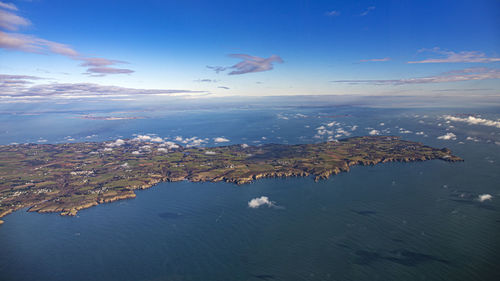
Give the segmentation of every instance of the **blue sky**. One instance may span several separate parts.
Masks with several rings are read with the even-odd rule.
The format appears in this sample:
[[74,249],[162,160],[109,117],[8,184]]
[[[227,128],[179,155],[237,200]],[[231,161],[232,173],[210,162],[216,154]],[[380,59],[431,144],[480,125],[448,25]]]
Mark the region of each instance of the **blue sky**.
[[48,1],[40,0],[11,2],[2,0],[0,4],[0,101],[32,101],[41,99],[104,98],[137,99],[144,95],[186,95],[190,96],[329,95],[349,94],[364,95],[498,95],[500,88],[500,1],[209,1]]

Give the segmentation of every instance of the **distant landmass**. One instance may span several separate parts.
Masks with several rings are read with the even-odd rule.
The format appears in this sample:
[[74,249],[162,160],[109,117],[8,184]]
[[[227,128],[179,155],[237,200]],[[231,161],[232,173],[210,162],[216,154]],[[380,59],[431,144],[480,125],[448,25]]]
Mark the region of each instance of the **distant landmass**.
[[187,180],[195,182],[216,182],[223,181],[239,184],[245,184],[261,178],[270,177],[313,176],[315,180],[324,179],[344,171],[349,171],[349,167],[355,165],[371,165],[393,161],[404,162],[438,159],[452,162],[464,160],[453,155],[448,148],[439,149],[391,136],[367,136],[347,138],[337,141],[312,144],[287,145],[283,144],[267,144],[256,146],[250,146],[245,144],[204,148],[196,147],[186,148],[171,142],[156,142],[146,139],[117,140],[110,142],[95,142],[52,144],[21,144],[0,146],[0,218],[16,210],[28,207],[31,212],[58,212],[62,215],[76,215],[79,210],[107,202],[136,197],[134,190],[148,188],[162,181],[176,181]]

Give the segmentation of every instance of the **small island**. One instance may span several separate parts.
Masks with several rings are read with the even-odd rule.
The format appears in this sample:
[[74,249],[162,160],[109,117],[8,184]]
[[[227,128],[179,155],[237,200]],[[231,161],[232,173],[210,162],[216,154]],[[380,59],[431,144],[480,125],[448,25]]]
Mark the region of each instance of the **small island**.
[[421,161],[436,159],[453,162],[464,160],[453,155],[448,148],[439,149],[430,147],[417,142],[408,141],[392,136],[366,136],[348,138],[337,141],[309,144],[286,145],[282,144],[268,144],[253,146],[244,144],[205,148],[197,147],[183,147],[172,142],[144,140],[139,138],[106,142],[95,142],[52,144],[21,144],[0,146],[0,218],[14,211],[24,208],[31,212],[58,212],[62,215],[74,216],[80,210],[104,203],[135,197],[134,190],[148,188],[162,181],[218,182],[223,181],[238,184],[245,184],[261,178],[270,177],[313,176],[315,180],[326,179],[341,172],[347,172],[353,165],[374,165],[379,163]]

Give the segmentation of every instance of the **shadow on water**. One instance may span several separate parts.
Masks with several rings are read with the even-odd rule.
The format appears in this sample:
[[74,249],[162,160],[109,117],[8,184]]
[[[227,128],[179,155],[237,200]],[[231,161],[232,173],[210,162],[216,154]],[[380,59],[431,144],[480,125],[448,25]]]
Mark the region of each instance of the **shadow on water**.
[[350,210],[353,212],[357,214],[365,216],[369,216],[377,214],[377,212],[376,211],[364,210]]
[[466,204],[474,206],[478,208],[494,211],[496,211],[496,208],[492,206],[485,202],[480,202],[478,199],[478,194],[473,193],[466,191],[454,190],[450,195],[450,200],[457,203]]
[[267,281],[271,280],[275,280],[275,276],[273,275],[264,274],[260,274],[258,275],[253,275],[253,277],[254,277],[261,280]]
[[164,219],[177,219],[182,217],[184,216],[180,213],[168,212],[161,212],[163,213],[159,213],[158,216]]
[[393,242],[404,243],[404,240],[396,238],[394,238],[391,239]]
[[399,264],[407,266],[415,266],[425,262],[439,262],[447,264],[449,263],[448,261],[431,255],[415,252],[409,250],[403,249],[396,249],[398,250],[386,251],[378,251],[358,250],[354,252],[356,256],[354,263],[361,265],[367,265],[375,262],[384,261],[388,261]]

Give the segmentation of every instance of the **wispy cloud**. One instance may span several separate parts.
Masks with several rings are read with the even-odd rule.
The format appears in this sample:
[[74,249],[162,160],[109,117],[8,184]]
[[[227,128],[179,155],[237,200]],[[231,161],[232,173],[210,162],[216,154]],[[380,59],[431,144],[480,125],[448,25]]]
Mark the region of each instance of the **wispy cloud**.
[[197,82],[210,83],[214,83],[218,82],[218,80],[212,79],[198,79],[193,81]]
[[231,88],[224,86],[219,86],[216,88],[226,89],[224,90],[228,90]]
[[457,52],[443,50],[437,47],[432,49],[423,49],[419,50],[419,53],[426,52],[441,55],[441,57],[437,58],[430,58],[422,60],[414,61],[408,61],[409,64],[438,63],[484,63],[499,62],[500,58],[496,57],[487,57],[485,53],[476,51],[464,51],[456,53]]
[[[5,29],[11,31],[15,31],[22,27],[31,25],[30,21],[13,13],[12,12],[0,9],[0,28]],[[0,5],[0,8],[3,8],[5,6]]]
[[68,56],[73,58],[78,56],[78,52],[77,52],[67,45],[43,39],[31,35],[27,35],[16,33],[7,33],[0,31],[0,48],[8,49],[27,52],[36,53],[53,53],[61,55]]
[[388,57],[385,58],[381,58],[369,59],[365,59],[359,61],[361,62],[384,62],[389,61],[392,59]]
[[335,17],[340,15],[340,12],[335,10],[331,10],[333,11],[329,11],[325,13],[327,16],[331,17]]
[[0,31],[0,48],[25,52],[46,54],[51,53],[65,56],[78,61],[84,61],[79,65],[87,68],[86,74],[94,76],[103,76],[107,74],[129,74],[135,72],[129,69],[110,67],[113,65],[127,63],[122,61],[91,57],[86,57],[68,45],[48,40],[32,35],[11,32],[19,30],[19,28],[31,25],[30,21],[6,10],[17,11],[17,7],[13,4],[0,2],[0,28],[10,32]]
[[224,71],[228,69],[228,67],[218,66],[211,66],[207,65],[206,67],[213,70],[217,73],[223,72]]
[[225,71],[231,69],[235,69],[227,74],[231,75],[237,75],[251,73],[266,71],[273,69],[273,63],[284,63],[281,57],[276,55],[272,55],[268,58],[264,58],[245,54],[231,54],[230,57],[238,58],[242,60],[242,61],[234,65],[229,67],[219,66],[207,66],[207,68],[213,69],[217,73]]
[[266,71],[273,69],[273,62],[283,63],[282,58],[276,55],[273,55],[268,58],[263,58],[255,56],[252,56],[244,54],[232,54],[231,57],[238,58],[244,60],[240,62],[231,67],[232,68],[237,69],[230,72],[229,75],[236,75],[250,73]]
[[359,15],[361,16],[365,16],[369,14],[373,9],[374,11],[376,7],[375,6],[371,6],[369,7]]
[[0,8],[5,9],[16,11],[18,10],[16,6],[14,4],[10,3],[5,3],[0,1]]
[[17,89],[25,87],[29,84],[35,83],[31,80],[37,80],[42,79],[42,78],[34,76],[22,75],[14,75],[0,74],[0,89],[3,93],[15,91]]
[[91,67],[93,68],[88,68],[86,74],[96,77],[104,76],[107,74],[130,74],[134,72],[133,70],[127,69],[118,68],[110,67]]
[[331,82],[338,83],[361,84],[386,85],[393,85],[416,84],[436,83],[455,82],[475,80],[496,79],[500,79],[500,69],[484,68],[467,68],[465,69],[457,70],[443,73],[439,75],[419,78],[398,79],[384,80],[336,80]]

